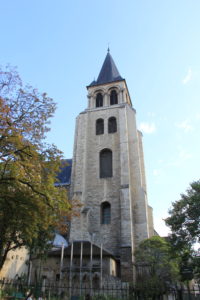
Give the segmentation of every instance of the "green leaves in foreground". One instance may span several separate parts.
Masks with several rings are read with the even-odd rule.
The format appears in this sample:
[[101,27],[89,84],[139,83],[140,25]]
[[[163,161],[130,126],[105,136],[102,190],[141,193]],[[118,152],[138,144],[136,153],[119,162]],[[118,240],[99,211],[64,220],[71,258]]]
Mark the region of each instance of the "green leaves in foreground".
[[49,129],[49,119],[53,114],[55,110],[55,103],[45,93],[41,94],[35,89],[29,86],[23,87],[21,80],[15,70],[8,68],[5,70],[0,70],[0,268],[2,268],[8,252],[13,249],[23,246],[31,247],[34,244],[36,248],[45,246],[55,227],[59,226],[60,221],[64,215],[68,214],[71,207],[68,201],[66,189],[60,188],[56,188],[54,184],[58,172],[61,166],[62,153],[53,145],[44,144],[45,134]]
[[156,292],[161,293],[168,289],[171,284],[178,278],[178,262],[176,259],[172,259],[170,245],[165,239],[158,236],[154,236],[145,240],[140,243],[135,253],[136,276],[137,288],[143,291]]
[[193,182],[190,186],[186,193],[181,195],[181,199],[173,203],[172,202],[172,207],[169,211],[169,217],[165,220],[166,224],[170,227],[172,233],[171,236],[171,240],[175,248],[179,251],[185,247],[190,248],[196,242],[200,242],[200,179],[199,181]]

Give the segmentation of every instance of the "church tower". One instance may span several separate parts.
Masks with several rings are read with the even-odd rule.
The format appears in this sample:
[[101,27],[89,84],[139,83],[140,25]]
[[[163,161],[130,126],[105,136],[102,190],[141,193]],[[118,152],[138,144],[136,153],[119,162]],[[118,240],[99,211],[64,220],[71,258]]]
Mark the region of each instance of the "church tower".
[[91,241],[97,245],[103,244],[103,248],[113,255],[119,263],[120,272],[122,281],[132,281],[134,271],[134,251],[139,242],[154,235],[152,209],[148,206],[147,199],[146,184],[143,152],[142,143],[142,133],[137,130],[136,121],[136,112],[132,105],[126,81],[120,74],[108,49],[108,52],[100,72],[97,80],[92,82],[87,88],[88,92],[88,107],[77,116],[76,124],[71,182],[71,197],[79,200],[82,204],[79,216],[72,219],[70,231],[70,241]]

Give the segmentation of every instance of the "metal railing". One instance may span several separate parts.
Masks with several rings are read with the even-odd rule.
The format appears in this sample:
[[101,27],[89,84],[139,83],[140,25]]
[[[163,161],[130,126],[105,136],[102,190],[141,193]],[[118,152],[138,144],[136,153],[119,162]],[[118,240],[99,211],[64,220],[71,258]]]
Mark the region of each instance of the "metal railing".
[[67,282],[59,281],[49,282],[48,285],[43,285],[39,284],[29,285],[22,280],[0,280],[0,300],[29,299],[30,296],[32,300],[75,300],[113,300],[117,299],[128,300],[159,300],[200,300],[200,286],[196,285],[191,288],[189,292],[187,288],[183,286],[170,288],[166,291],[159,292],[159,290],[140,290],[125,284],[117,285],[113,285],[113,286],[109,283],[102,286],[102,288],[94,287],[91,289],[88,285],[76,286],[76,284],[69,286]]

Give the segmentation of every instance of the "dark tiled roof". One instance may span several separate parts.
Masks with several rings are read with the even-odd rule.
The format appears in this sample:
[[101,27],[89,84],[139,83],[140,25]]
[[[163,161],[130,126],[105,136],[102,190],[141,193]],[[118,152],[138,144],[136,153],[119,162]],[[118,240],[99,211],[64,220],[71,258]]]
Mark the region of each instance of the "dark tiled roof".
[[88,86],[93,86],[103,84],[117,81],[124,80],[119,73],[119,72],[116,66],[112,57],[109,52],[108,52],[100,72],[97,80],[95,82],[95,80]]
[[[81,245],[83,242],[84,254],[85,255],[90,256],[91,248],[91,242],[82,240],[83,241],[79,241],[75,240],[77,241],[73,241],[73,252],[74,256],[79,256],[80,254]],[[101,251],[100,246],[94,243],[92,243],[93,251],[93,256],[99,256]],[[111,257],[115,259],[117,258],[113,255],[113,253],[103,247],[102,250],[103,257]],[[68,257],[70,257],[72,244],[69,245],[69,246],[65,248],[65,255]],[[60,249],[56,251],[49,251],[49,256],[60,256]],[[64,270],[68,270],[68,267],[64,267]]]
[[71,175],[72,163],[72,159],[65,159],[67,160],[63,160],[63,167],[61,167],[60,171],[57,177],[58,178],[58,182],[55,183],[56,187],[58,185],[69,185],[71,182]]

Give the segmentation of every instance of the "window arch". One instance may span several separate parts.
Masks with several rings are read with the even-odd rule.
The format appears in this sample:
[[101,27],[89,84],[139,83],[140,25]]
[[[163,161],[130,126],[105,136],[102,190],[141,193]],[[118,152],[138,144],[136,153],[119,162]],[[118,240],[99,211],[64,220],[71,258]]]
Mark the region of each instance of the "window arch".
[[94,289],[99,289],[100,287],[100,283],[99,276],[96,274],[95,274],[92,280],[93,281],[92,285]]
[[112,177],[112,151],[109,149],[103,149],[100,153],[100,178],[105,178]]
[[103,202],[101,205],[101,224],[110,224],[111,222],[111,206],[109,202]]
[[118,96],[116,90],[112,90],[110,96],[110,105],[113,105],[118,104]]
[[115,117],[110,117],[108,120],[108,133],[113,133],[117,132],[117,122]]
[[101,93],[98,93],[96,97],[96,107],[102,107],[103,105],[103,97]]
[[89,278],[87,274],[84,274],[82,280],[83,287],[86,287],[88,282],[89,282]]
[[99,135],[104,133],[104,120],[102,119],[97,119],[96,122],[96,135]]

